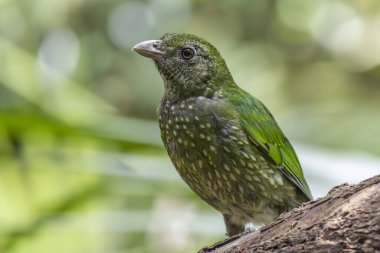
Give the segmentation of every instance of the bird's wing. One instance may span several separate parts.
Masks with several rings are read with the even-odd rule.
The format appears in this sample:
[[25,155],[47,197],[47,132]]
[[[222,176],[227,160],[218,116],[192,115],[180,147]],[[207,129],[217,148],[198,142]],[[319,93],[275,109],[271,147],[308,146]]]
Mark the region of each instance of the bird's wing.
[[236,92],[231,98],[231,100],[241,116],[241,125],[248,135],[251,142],[255,145],[280,168],[284,175],[293,182],[296,186],[300,188],[305,195],[310,199],[312,199],[311,193],[303,174],[300,164],[293,148],[288,140],[284,135],[273,117],[269,111],[258,99],[243,91]]

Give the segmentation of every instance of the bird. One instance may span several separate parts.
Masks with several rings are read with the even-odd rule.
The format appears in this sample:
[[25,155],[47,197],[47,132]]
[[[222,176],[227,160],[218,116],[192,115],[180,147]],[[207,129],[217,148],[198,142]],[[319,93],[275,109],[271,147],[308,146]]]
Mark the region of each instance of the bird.
[[208,41],[195,35],[183,33],[166,33],[160,39],[143,41],[134,46],[133,50],[142,56],[152,59],[163,81],[164,93],[157,110],[158,121],[163,143],[174,166],[185,183],[202,199],[222,214],[226,228],[226,235],[230,237],[252,229],[252,224],[264,225],[269,223],[282,213],[290,210],[312,199],[312,195],[293,147],[285,136],[271,113],[261,101],[238,86],[235,82],[220,52]]

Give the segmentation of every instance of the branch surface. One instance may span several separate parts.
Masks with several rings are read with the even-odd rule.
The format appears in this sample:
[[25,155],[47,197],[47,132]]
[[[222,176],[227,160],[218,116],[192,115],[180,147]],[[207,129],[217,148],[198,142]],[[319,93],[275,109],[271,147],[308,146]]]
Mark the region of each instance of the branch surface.
[[201,249],[199,253],[237,253],[260,252],[380,252],[380,174],[355,185],[344,184],[333,188],[326,196],[303,204],[301,206],[279,216],[276,220],[254,232],[250,233],[245,233],[229,238],[212,246]]

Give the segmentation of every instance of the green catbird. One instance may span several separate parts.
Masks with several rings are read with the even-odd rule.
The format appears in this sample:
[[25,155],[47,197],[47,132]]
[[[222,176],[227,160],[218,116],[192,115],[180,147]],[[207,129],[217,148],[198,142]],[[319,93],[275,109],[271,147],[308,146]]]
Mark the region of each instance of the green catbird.
[[224,60],[216,48],[207,41],[195,35],[170,33],[163,35],[160,39],[141,42],[133,47],[134,51],[153,60],[163,80],[165,89],[163,97],[157,111],[162,140],[173,164],[182,178],[194,192],[210,205],[223,214],[228,237],[244,231],[248,223],[263,224],[269,223],[282,212],[290,210],[304,202],[313,199],[294,150],[290,143],[281,130],[270,112],[260,101],[239,87],[234,81]]

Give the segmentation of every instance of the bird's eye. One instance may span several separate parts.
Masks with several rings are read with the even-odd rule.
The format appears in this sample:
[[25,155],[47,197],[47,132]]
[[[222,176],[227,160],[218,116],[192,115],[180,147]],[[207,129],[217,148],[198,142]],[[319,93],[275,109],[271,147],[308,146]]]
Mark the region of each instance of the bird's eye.
[[192,59],[194,57],[195,53],[194,49],[190,48],[183,48],[181,51],[181,55],[183,59],[188,60]]

